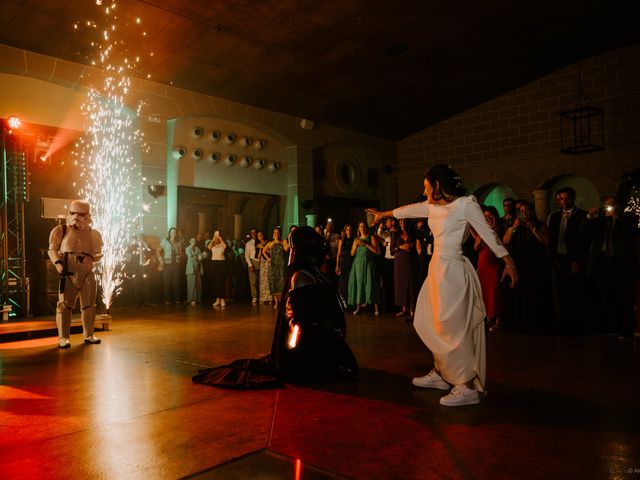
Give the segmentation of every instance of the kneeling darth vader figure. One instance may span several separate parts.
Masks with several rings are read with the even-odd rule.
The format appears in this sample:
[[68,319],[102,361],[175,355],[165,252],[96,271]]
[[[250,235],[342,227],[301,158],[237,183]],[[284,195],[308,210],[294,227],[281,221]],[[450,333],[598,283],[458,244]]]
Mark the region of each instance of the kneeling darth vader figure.
[[279,313],[271,353],[271,365],[281,378],[319,378],[338,375],[355,376],[357,372],[357,363],[346,341],[346,326],[342,302],[334,286],[319,268],[324,258],[324,241],[311,227],[301,227],[291,232],[288,290],[285,294],[284,307]]
[[215,386],[235,388],[265,388],[281,385],[280,380],[293,381],[339,378],[355,379],[358,371],[357,362],[346,341],[346,326],[342,302],[332,283],[319,269],[324,257],[323,239],[310,227],[299,227],[290,234],[289,241],[291,249],[288,276],[278,316],[270,355],[260,359],[247,359],[237,360],[226,366],[203,370],[192,378],[194,382]]

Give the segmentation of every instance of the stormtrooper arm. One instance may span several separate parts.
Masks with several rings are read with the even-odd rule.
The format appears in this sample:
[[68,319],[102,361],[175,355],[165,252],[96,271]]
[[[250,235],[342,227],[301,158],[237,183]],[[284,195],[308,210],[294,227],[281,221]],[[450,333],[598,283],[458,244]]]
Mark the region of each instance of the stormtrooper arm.
[[63,256],[60,252],[62,237],[62,229],[59,225],[51,231],[49,241],[48,251],[48,255],[51,261],[55,266],[58,271],[61,272],[63,268]]

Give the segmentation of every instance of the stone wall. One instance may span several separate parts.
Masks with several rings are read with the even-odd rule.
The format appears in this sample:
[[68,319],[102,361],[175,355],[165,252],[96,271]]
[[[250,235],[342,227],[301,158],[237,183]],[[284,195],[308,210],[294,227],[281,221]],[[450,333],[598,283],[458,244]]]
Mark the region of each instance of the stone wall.
[[578,64],[571,65],[414,134],[397,143],[397,160],[400,203],[412,201],[420,190],[424,174],[429,166],[439,163],[450,163],[461,173],[466,184],[472,192],[492,184],[501,184],[510,187],[520,197],[533,200],[533,191],[546,189],[564,175],[577,175],[585,178],[595,185],[601,196],[614,193],[622,174],[640,165],[640,44],[598,55],[580,62],[583,89],[587,95],[605,110],[605,151],[574,156],[560,153],[560,111],[576,93],[578,84]]

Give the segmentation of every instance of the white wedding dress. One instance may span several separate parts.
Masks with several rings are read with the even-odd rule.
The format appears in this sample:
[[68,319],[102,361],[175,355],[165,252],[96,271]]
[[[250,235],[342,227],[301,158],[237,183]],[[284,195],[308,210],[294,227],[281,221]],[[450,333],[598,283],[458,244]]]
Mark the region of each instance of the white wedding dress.
[[416,305],[414,326],[419,336],[433,354],[436,368],[448,383],[458,385],[474,380],[479,391],[484,391],[486,376],[485,330],[484,325],[485,311],[480,284],[476,271],[468,259],[462,255],[462,245],[469,233],[469,226],[473,227],[498,258],[505,257],[508,252],[486,221],[483,213],[474,196],[463,196],[446,205],[436,205],[425,202],[412,204],[392,210],[396,218],[428,218],[428,223],[434,237],[434,250],[427,277],[420,290]]

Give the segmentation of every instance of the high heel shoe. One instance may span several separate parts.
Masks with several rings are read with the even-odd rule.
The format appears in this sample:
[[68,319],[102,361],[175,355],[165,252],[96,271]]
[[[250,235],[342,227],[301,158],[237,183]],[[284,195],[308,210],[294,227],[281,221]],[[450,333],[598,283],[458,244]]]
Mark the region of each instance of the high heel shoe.
[[358,314],[360,310],[360,308],[358,307],[353,311],[353,315],[358,315]]

